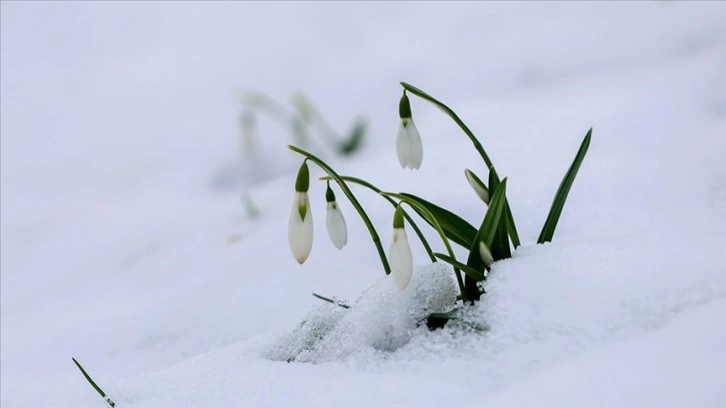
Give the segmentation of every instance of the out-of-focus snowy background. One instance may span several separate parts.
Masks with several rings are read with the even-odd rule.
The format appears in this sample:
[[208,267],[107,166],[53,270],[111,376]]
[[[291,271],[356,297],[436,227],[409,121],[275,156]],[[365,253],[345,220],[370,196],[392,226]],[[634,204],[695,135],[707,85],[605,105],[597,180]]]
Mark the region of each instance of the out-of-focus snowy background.
[[[726,17],[726,6],[720,2],[558,3],[483,3],[5,2],[0,3],[1,267],[1,406],[104,406],[69,360],[76,356],[121,406],[443,406],[475,400],[474,405],[615,406],[726,406]],[[487,173],[466,139],[442,112],[414,98],[411,105],[424,143],[424,165],[418,173],[399,169],[394,147],[401,79],[421,87],[456,110],[482,140],[502,176],[509,176],[508,194],[525,245],[509,260],[496,264],[481,310],[491,331],[475,335],[453,331],[415,332],[404,348],[384,353],[363,343],[340,359],[319,364],[271,362],[264,352],[320,304],[311,291],[352,300],[384,276],[364,228],[347,202],[340,203],[349,223],[349,244],[341,253],[326,241],[322,183],[311,190],[317,237],[309,261],[300,267],[287,252],[286,226],[298,157],[284,148],[290,137],[282,127],[263,123],[255,177],[261,182],[222,187],[217,181],[239,167],[239,92],[253,88],[285,101],[295,91],[305,92],[338,130],[360,115],[370,120],[365,149],[352,159],[331,159],[341,173],[365,177],[385,189],[411,191],[450,207],[477,225],[484,211],[462,176],[464,167]],[[591,149],[576,180],[552,245],[533,245],[558,184],[588,127],[595,127]],[[387,244],[392,211],[388,204],[362,190],[360,196]],[[246,187],[262,212],[257,220],[247,219],[239,197]],[[416,264],[427,263],[422,249],[412,242]]]

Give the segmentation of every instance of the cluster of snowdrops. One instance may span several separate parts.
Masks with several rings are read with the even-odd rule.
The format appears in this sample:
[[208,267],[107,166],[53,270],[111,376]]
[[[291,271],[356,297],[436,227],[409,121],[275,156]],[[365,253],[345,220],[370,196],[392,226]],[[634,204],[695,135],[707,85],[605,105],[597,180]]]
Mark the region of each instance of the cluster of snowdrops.
[[[288,147],[303,156],[304,160],[298,172],[295,187],[295,194],[289,221],[288,236],[291,253],[300,264],[304,263],[312,250],[313,236],[313,218],[310,210],[308,161],[317,165],[328,174],[321,179],[327,181],[326,198],[327,203],[326,228],[331,241],[340,250],[347,244],[347,227],[330,182],[336,183],[351,203],[365,224],[376,248],[384,270],[391,277],[398,288],[404,290],[409,284],[413,271],[413,261],[405,226],[407,220],[420,240],[432,262],[442,261],[451,265],[460,291],[459,299],[466,304],[479,300],[483,292],[482,285],[493,262],[510,257],[512,249],[520,245],[517,229],[506,195],[506,178],[500,179],[491,160],[479,140],[452,109],[420,89],[402,81],[403,93],[399,103],[400,126],[396,138],[397,157],[403,168],[419,169],[423,160],[423,145],[412,116],[409,93],[433,104],[455,121],[480,155],[488,172],[487,184],[471,170],[466,168],[464,173],[473,190],[484,204],[484,216],[478,228],[453,212],[412,194],[385,192],[363,179],[340,175],[329,165],[313,154],[295,146]],[[391,203],[394,208],[393,232],[388,251],[384,251],[377,231],[350,188],[351,183],[370,189]],[[587,133],[574,160],[565,175],[556,194],[537,243],[551,241],[571,186],[589,147],[592,128]],[[404,203],[431,227],[434,228],[446,249],[446,253],[434,252],[414,220],[403,208]],[[461,262],[454,254],[452,243],[460,245],[469,251],[468,260]]]

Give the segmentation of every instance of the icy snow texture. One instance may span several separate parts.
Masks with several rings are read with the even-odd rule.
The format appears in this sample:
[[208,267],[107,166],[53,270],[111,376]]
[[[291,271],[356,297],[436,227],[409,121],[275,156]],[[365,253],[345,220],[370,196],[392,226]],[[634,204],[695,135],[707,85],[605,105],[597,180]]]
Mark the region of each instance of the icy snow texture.
[[397,288],[390,276],[382,278],[360,296],[349,310],[333,305],[325,305],[311,312],[297,329],[274,344],[268,356],[275,360],[317,363],[343,359],[353,354],[374,354],[378,352],[393,352],[406,344],[417,330],[427,330],[424,319],[433,312],[447,312],[454,308],[457,292],[451,269],[443,264],[438,263],[416,268],[409,286],[403,292]]

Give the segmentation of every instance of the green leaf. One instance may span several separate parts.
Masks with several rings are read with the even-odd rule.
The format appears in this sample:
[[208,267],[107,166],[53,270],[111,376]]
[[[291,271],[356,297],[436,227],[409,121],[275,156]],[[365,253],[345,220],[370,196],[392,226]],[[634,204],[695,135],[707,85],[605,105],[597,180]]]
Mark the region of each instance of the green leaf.
[[505,208],[507,220],[507,229],[509,233],[510,238],[515,249],[521,245],[520,241],[514,220],[508,200],[505,203]]
[[115,402],[108,397],[104,392],[95,382],[75,358],[71,358],[77,367],[81,372],[85,378],[90,384],[99,394],[111,407],[115,407]]
[[345,156],[350,155],[354,153],[359,150],[363,143],[367,125],[365,121],[359,120],[354,123],[353,128],[348,138],[340,142],[339,143],[338,150],[340,154]]
[[[474,242],[471,246],[467,262],[467,266],[475,270],[483,272],[485,267],[480,255],[478,242],[482,241],[491,249],[495,238],[496,232],[504,211],[504,206],[506,199],[506,177],[496,188],[493,195],[488,209]],[[465,278],[465,288],[468,298],[472,300],[479,300],[481,295],[478,288],[476,279],[471,279],[468,275]]]
[[349,310],[350,306],[342,302],[331,299],[323,296],[316,293],[312,293],[313,296],[321,300],[331,303],[335,305]]
[[[491,251],[494,261],[510,258],[511,254],[508,237],[508,229],[506,213],[506,201],[505,199],[503,210],[503,216],[499,219],[494,238],[492,242],[487,244]],[[499,178],[495,170],[491,169],[489,175],[489,187],[491,191],[494,191],[500,183]]]
[[582,162],[588,150],[591,140],[592,128],[590,128],[582,142],[575,158],[564,177],[555,196],[545,223],[539,236],[537,243],[551,242],[558,222],[566,200],[572,185]]
[[467,276],[476,281],[481,281],[485,280],[485,275],[481,272],[474,269],[446,255],[439,253],[434,253],[435,256],[445,262],[455,267],[457,267],[464,272]]
[[[467,249],[470,248],[473,241],[476,236],[477,232],[476,228],[466,221],[454,213],[414,195],[406,193],[400,194],[416,202],[427,209],[436,219],[447,237],[451,240]],[[428,223],[433,226],[432,222],[428,218],[424,213],[413,206],[414,210]]]

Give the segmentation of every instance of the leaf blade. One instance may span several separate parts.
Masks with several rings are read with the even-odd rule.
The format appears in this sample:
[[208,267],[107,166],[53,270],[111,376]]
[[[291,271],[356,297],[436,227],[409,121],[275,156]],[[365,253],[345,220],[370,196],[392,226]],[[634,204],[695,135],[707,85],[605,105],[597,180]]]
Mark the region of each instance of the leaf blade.
[[435,256],[441,260],[455,267],[457,267],[465,273],[469,277],[477,282],[485,280],[485,275],[481,272],[474,269],[469,266],[458,261],[444,254],[438,253],[434,253]]
[[[506,177],[497,187],[492,196],[489,207],[476,236],[475,240],[470,248],[469,254],[466,265],[478,271],[484,271],[486,267],[483,262],[480,255],[478,242],[483,241],[490,249],[494,240],[498,225],[502,216],[506,199]],[[468,298],[473,300],[477,300],[481,297],[475,280],[468,277],[467,274],[465,281],[465,288]]]
[[551,207],[538,239],[537,243],[541,244],[545,242],[551,242],[557,225],[572,185],[587,152],[590,144],[592,132],[592,128],[590,128],[582,142],[572,163],[562,180],[553,200]]
[[[401,195],[416,201],[427,209],[436,218],[447,237],[456,243],[468,249],[476,236],[477,231],[475,227],[462,218],[450,211],[417,196],[407,193],[401,193]],[[413,206],[414,209],[429,225],[433,226],[432,223],[425,214]]]

